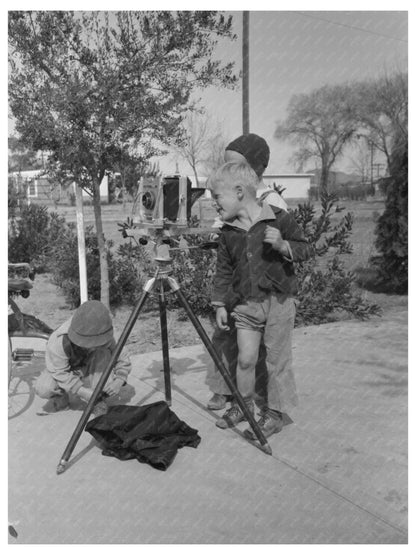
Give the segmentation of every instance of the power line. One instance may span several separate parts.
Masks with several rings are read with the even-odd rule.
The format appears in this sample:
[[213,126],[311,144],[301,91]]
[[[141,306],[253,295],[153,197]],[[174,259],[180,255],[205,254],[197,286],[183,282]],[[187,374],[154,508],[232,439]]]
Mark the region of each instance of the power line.
[[319,16],[313,15],[309,12],[303,12],[299,11],[297,12],[293,12],[310,18],[319,20],[327,23],[352,29],[371,34],[392,40],[408,43],[407,40],[394,37],[385,34],[355,26],[333,21],[323,18]]

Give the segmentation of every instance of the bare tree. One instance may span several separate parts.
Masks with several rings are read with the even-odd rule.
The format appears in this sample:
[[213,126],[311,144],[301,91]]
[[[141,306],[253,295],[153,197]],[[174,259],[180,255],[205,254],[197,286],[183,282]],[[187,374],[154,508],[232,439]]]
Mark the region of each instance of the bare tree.
[[212,170],[217,168],[224,160],[224,153],[225,147],[229,142],[223,132],[223,125],[219,122],[215,120],[206,112],[202,110],[195,110],[189,112],[184,122],[183,127],[182,141],[175,149],[179,156],[188,163],[194,173],[196,185],[200,187],[200,180],[199,176],[201,171],[209,174]]
[[330,171],[334,163],[343,152],[346,145],[352,141],[357,128],[355,115],[354,90],[350,85],[330,86],[326,85],[307,94],[294,95],[289,103],[287,119],[282,122],[278,123],[274,136],[279,139],[289,140],[298,147],[293,160],[301,167],[309,160],[319,160],[321,169],[320,176],[320,187],[322,191],[327,191]]
[[357,84],[355,98],[357,102],[356,112],[360,128],[359,137],[365,136],[377,150],[385,155],[389,174],[391,174],[391,169],[393,149],[400,145],[407,143],[408,129],[408,78],[407,73],[397,72],[391,75],[385,75],[378,79]]
[[206,113],[199,111],[189,111],[183,123],[183,137],[181,143],[174,149],[183,160],[188,163],[192,170],[195,177],[196,186],[199,187],[198,169],[202,164],[211,139],[210,135],[211,131],[210,120]]
[[352,155],[348,157],[350,164],[349,169],[354,173],[359,175],[363,184],[368,181],[370,176],[371,170],[370,166],[371,164],[371,155],[366,141],[362,141],[355,150]]
[[206,175],[208,175],[218,168],[222,164],[224,163],[224,155],[226,146],[229,144],[230,140],[228,134],[223,131],[223,126],[220,124],[216,124],[216,132],[208,143],[203,162],[203,167]]

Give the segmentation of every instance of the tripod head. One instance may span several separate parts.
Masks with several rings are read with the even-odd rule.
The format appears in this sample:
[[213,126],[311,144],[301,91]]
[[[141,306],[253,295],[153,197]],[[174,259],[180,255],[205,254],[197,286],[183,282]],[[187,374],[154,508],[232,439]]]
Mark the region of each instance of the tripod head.
[[166,273],[168,265],[172,262],[171,253],[177,251],[187,252],[192,249],[216,249],[218,245],[217,241],[218,235],[214,234],[211,229],[197,228],[193,229],[187,228],[188,233],[195,233],[201,236],[207,236],[207,240],[203,241],[197,245],[190,245],[185,236],[185,229],[181,226],[169,223],[163,223],[158,225],[150,224],[136,224],[128,217],[126,222],[118,223],[123,238],[129,238],[134,240],[137,245],[144,248],[146,252],[155,263],[161,272]]
[[160,252],[160,256],[155,256],[153,260],[156,266],[156,270],[155,277],[157,279],[162,279],[172,274],[173,273],[172,258],[170,257],[170,253],[168,250],[167,254]]

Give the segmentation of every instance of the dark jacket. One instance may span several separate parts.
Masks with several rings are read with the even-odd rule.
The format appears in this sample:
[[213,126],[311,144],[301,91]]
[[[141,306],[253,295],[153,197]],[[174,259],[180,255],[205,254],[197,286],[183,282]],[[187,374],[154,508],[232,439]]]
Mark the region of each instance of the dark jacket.
[[121,460],[129,460],[135,458],[140,462],[147,463],[159,470],[165,470],[171,465],[179,448],[186,446],[196,448],[201,440],[198,432],[183,421],[170,409],[165,401],[161,401],[142,406],[118,405],[110,407],[108,413],[97,417],[87,423],[86,429],[102,446],[104,455],[113,456]]
[[[293,296],[297,294],[297,283],[294,267],[294,263],[307,259],[312,253],[312,247],[307,241],[301,229],[292,215],[281,209],[263,204],[260,219],[248,230],[242,228],[238,221],[232,222],[226,222],[222,228],[219,240],[216,275],[214,279],[212,300],[213,304],[226,306],[229,311],[237,304],[249,300],[263,300],[270,292],[278,292]],[[279,229],[284,240],[288,242],[291,258],[285,257],[263,241],[266,225]]]

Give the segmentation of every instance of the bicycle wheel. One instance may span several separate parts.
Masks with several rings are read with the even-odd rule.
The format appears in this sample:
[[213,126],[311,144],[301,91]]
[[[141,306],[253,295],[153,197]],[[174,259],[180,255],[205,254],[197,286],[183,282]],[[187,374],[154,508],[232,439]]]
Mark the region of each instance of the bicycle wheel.
[[[35,338],[37,343],[30,348],[23,348],[18,346],[20,341],[26,339],[23,345],[27,345],[27,338],[17,337],[10,337],[9,366],[8,403],[8,418],[11,419],[23,414],[30,406],[35,398],[34,383],[35,380],[45,367],[45,356],[46,338]],[[35,351],[33,347],[38,348]]]
[[12,373],[12,363],[13,365],[12,358],[12,349],[10,337],[8,339],[8,386],[10,386],[11,377]]
[[20,415],[26,411],[32,403],[35,396],[35,392],[33,386],[32,372],[28,373],[24,371],[24,367],[22,363],[12,362],[12,368],[8,393],[8,418],[11,419]]

